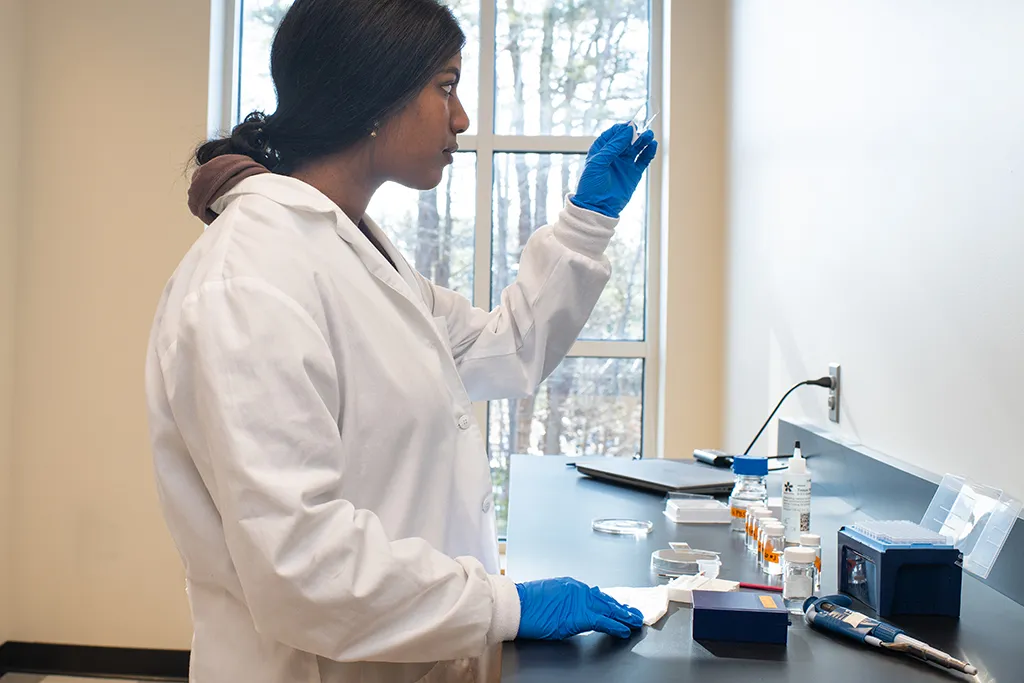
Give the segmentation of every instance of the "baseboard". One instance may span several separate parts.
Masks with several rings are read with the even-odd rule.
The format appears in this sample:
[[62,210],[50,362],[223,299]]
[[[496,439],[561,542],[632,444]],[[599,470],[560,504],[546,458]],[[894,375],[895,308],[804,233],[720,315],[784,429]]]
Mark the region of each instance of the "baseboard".
[[20,642],[8,642],[0,646],[0,675],[7,673],[23,673],[49,675],[118,678],[138,680],[188,681],[189,651],[99,647]]

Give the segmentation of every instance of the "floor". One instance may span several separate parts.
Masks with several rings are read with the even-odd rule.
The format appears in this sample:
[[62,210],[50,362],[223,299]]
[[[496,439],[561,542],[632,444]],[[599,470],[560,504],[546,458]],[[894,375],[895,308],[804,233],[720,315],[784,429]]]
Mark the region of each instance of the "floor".
[[107,679],[100,679],[72,678],[56,676],[42,676],[22,674],[8,674],[4,676],[0,676],[0,682],[5,683],[133,683],[130,681],[111,681]]

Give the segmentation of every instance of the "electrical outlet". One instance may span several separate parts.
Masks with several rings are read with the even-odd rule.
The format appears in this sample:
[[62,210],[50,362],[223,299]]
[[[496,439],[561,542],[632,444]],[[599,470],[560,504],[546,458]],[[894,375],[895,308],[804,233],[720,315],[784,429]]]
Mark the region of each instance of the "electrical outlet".
[[831,364],[829,367],[829,375],[832,379],[832,387],[829,392],[828,400],[829,414],[829,418],[832,422],[839,423],[840,419],[840,396],[841,398],[840,368],[840,364]]

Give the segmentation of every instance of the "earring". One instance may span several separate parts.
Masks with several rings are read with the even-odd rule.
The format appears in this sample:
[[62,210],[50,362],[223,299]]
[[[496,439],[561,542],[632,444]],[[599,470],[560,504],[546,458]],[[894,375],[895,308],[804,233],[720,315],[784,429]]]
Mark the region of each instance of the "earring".
[[379,126],[379,122],[375,121],[373,126],[373,130],[371,131],[370,136],[375,139],[378,135]]

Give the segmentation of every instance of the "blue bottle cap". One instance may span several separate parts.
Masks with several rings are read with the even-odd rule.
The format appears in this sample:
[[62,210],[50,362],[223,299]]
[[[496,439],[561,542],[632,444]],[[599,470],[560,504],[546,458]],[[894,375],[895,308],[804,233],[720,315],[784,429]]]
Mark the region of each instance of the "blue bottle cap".
[[768,473],[768,462],[766,458],[746,456],[737,456],[733,458],[733,471],[735,475],[754,476],[766,476]]

